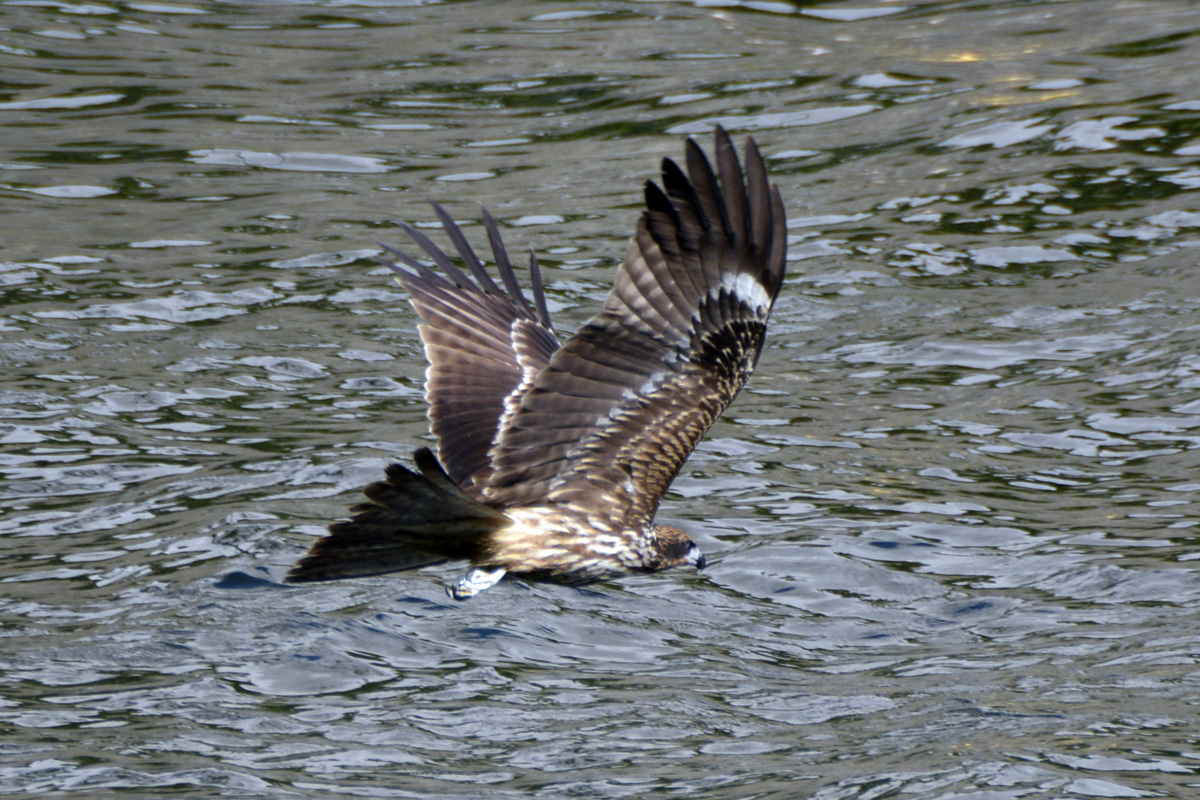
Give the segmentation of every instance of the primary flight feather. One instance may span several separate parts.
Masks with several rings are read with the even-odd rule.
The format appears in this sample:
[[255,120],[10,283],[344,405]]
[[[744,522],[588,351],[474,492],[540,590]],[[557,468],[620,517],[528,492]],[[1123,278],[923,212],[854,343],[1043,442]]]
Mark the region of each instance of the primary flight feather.
[[419,329],[429,363],[425,392],[438,453],[422,448],[414,454],[416,473],[396,463],[363,491],[370,502],[352,507],[353,519],[333,524],[286,576],[294,582],[365,576],[408,569],[449,559],[468,559],[472,568],[447,591],[462,601],[506,577],[579,584],[706,561],[694,542],[681,529],[652,523],[661,499],[696,444],[741,389],[758,361],[769,315],[785,274],[786,217],[777,187],[769,182],[754,140],[746,138],[744,172],[726,132],[716,128],[715,170],[699,145],[688,139],[685,171],[664,158],[661,186],[646,182],[646,207],[603,309],[563,344],[551,325],[536,257],[530,257],[531,306],[522,290],[494,222],[485,209],[484,221],[501,286],[495,282],[447,211],[433,206],[466,272],[415,227],[404,228],[441,272],[401,251],[387,248],[399,263],[391,264],[422,321]]

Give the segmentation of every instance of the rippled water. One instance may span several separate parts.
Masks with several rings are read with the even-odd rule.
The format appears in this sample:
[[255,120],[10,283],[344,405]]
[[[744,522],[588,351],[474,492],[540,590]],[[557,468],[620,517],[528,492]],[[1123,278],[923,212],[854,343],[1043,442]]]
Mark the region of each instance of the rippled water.
[[[1200,9],[1178,2],[780,3],[162,3],[0,1],[0,298],[0,471],[0,795],[404,797],[1036,798],[1193,797],[1200,793],[1200,552],[1196,537],[1200,425]],[[403,242],[395,218],[430,224],[429,197],[446,203],[479,242],[478,201],[500,218],[512,250],[538,249],[561,328],[585,321],[605,294],[640,205],[640,183],[716,121],[759,140],[791,214],[790,273],[757,376],[684,469],[661,513],[699,538],[711,567],[583,589],[504,583],[468,604],[450,604],[441,588],[460,568],[300,588],[279,585],[283,570],[386,464],[428,441],[414,312],[372,257],[376,241]]]

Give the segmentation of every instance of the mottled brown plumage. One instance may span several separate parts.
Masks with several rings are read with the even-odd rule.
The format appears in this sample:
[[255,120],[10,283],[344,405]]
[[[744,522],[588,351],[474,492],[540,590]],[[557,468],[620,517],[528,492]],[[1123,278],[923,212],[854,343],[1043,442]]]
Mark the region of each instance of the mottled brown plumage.
[[418,473],[392,464],[385,480],[365,487],[368,503],[354,507],[352,520],[336,523],[287,574],[290,581],[321,580],[392,572],[449,559],[467,559],[473,568],[448,591],[459,600],[471,597],[509,574],[526,579],[579,584],[688,564],[704,567],[704,559],[692,539],[677,528],[652,524],[660,500],[695,445],[741,389],[758,361],[771,308],[783,280],[786,250],[785,214],[777,188],[769,183],[754,141],[747,138],[744,175],[728,135],[716,129],[716,171],[694,140],[687,141],[687,174],[669,159],[663,161],[663,186],[646,183],[646,208],[602,311],[562,344],[551,326],[536,257],[530,263],[533,306],[525,299],[492,217],[484,210],[484,223],[503,288],[494,281],[445,209],[433,206],[470,276],[417,229],[404,227],[442,274],[400,251],[387,248],[403,266],[392,264],[423,323],[418,327],[427,353],[426,397],[439,456],[423,448],[414,454]]

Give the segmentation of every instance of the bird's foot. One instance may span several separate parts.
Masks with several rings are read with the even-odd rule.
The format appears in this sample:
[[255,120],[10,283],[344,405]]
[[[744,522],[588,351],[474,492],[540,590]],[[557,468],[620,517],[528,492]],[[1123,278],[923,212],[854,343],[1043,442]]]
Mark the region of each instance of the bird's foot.
[[456,600],[462,601],[470,598],[491,587],[501,580],[506,573],[506,568],[498,567],[491,570],[477,567],[469,570],[464,577],[456,583],[447,586],[447,594]]

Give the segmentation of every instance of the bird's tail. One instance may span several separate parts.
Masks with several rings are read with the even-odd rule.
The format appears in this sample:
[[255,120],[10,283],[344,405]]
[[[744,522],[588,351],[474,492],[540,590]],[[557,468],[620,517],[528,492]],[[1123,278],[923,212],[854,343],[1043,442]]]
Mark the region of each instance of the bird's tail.
[[292,567],[285,579],[290,582],[317,581],[373,575],[415,568],[453,558],[471,559],[489,534],[511,522],[503,513],[478,502],[462,491],[447,475],[431,451],[424,448],[413,454],[420,475],[396,463],[386,469],[386,480],[370,484],[363,491],[370,502],[354,506],[352,519],[330,525],[328,535],[316,541],[305,556]]

